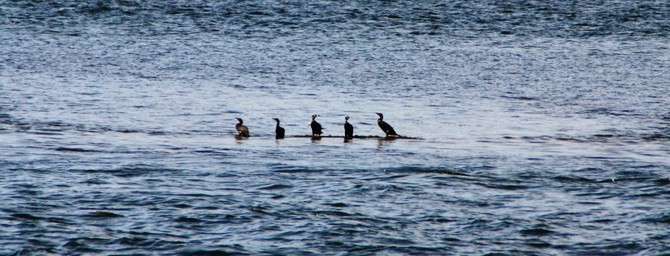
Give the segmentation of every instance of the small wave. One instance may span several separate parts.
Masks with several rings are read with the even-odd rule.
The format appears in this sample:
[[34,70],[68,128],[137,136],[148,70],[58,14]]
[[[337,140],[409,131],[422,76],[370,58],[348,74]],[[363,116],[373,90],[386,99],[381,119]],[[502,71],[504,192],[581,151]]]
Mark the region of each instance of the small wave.
[[627,170],[619,171],[615,173],[616,179],[618,181],[638,181],[646,182],[654,179],[659,178],[657,174],[648,170],[653,167],[651,165],[642,166],[637,169],[641,170]]
[[297,168],[287,167],[277,170],[273,171],[275,172],[282,173],[309,173],[318,171],[321,171],[317,169],[301,168]]
[[657,186],[665,186],[670,185],[670,178],[661,178],[659,179],[655,179],[654,182]]
[[155,135],[159,136],[163,135],[167,135],[168,133],[164,131],[149,131],[148,134],[151,135]]
[[124,237],[119,239],[114,243],[136,247],[140,247],[151,246],[151,245],[156,242],[152,239],[146,238],[144,237],[135,236],[131,237]]
[[92,178],[94,179],[88,179],[82,182],[82,183],[92,185],[101,185],[108,184],[110,183],[102,179],[96,178]]
[[94,245],[92,247],[88,245],[91,242],[99,242],[100,239],[84,238],[72,238],[74,239],[70,239],[62,246],[72,252],[81,253],[98,253],[102,252],[102,250],[91,248],[94,247],[98,247]]
[[127,129],[118,129],[120,130],[115,130],[116,132],[123,133],[139,133],[143,132],[139,130]]
[[488,183],[480,182],[475,183],[475,184],[488,188],[506,190],[524,190],[529,189],[534,187],[530,186],[521,184],[508,184],[500,183],[499,181],[495,181],[495,182]]
[[631,255],[643,250],[646,250],[647,248],[642,247],[639,243],[634,241],[620,240],[613,240],[608,239],[601,241],[595,241],[592,243],[579,243],[568,246],[574,248],[570,252],[580,255]]
[[[390,172],[399,172],[422,173],[426,173],[446,175],[455,176],[472,176],[464,172],[464,170],[454,170],[437,168],[423,167],[399,167],[401,168],[388,169],[385,171]],[[470,169],[472,168],[468,168],[466,169]]]
[[192,206],[188,204],[184,203],[177,203],[172,205],[172,207],[178,208],[181,209],[185,209],[192,208]]
[[55,151],[64,152],[70,152],[87,153],[91,153],[102,152],[97,150],[92,150],[80,148],[79,148],[60,147],[54,149]]
[[274,184],[276,185],[272,185],[259,188],[259,190],[278,190],[292,188],[294,187],[290,185],[278,184]]
[[0,114],[0,124],[8,125],[9,127],[13,127],[16,132],[26,133],[39,135],[56,136],[60,136],[67,132],[96,133],[112,132],[125,133],[142,133],[157,136],[181,134],[184,135],[189,135],[192,133],[186,132],[171,132],[159,130],[147,130],[123,128],[114,128],[106,126],[69,123],[61,121],[48,121],[34,120],[26,121],[15,118],[8,114]]
[[648,217],[642,220],[643,221],[653,223],[666,224],[670,224],[670,213],[664,213],[666,214],[657,215],[652,217]]
[[76,223],[74,220],[58,217],[47,217],[49,218],[45,218],[45,221],[52,223],[70,225],[76,225]]
[[349,217],[353,216],[353,214],[341,211],[314,211],[313,214],[318,215],[332,216],[339,217]]
[[102,211],[96,211],[89,214],[88,217],[101,218],[119,218],[124,217],[123,215],[107,211]]
[[239,245],[234,245],[230,246],[210,246],[214,248],[208,249],[189,250],[178,252],[177,255],[184,256],[192,256],[215,255],[237,256],[250,255],[254,255],[246,251],[243,246]]
[[509,99],[525,101],[534,101],[538,99],[533,97],[519,96],[511,96],[503,95],[502,98]]
[[349,205],[345,203],[328,203],[323,205],[328,205],[328,206],[340,208],[349,207]]
[[199,223],[203,222],[203,221],[197,218],[182,216],[174,220],[175,222],[182,223]]
[[656,133],[658,134],[654,134],[648,135],[643,137],[644,140],[651,141],[663,141],[670,140],[670,134],[660,133]]
[[552,246],[552,244],[546,241],[538,239],[531,239],[533,240],[526,241],[526,244],[531,247],[538,248],[548,248]]
[[4,124],[8,124],[8,125],[13,123],[12,119],[13,119],[11,115],[7,114],[1,114],[0,112],[0,123]]
[[443,216],[436,215],[432,215],[430,216],[426,216],[419,219],[422,222],[442,223],[449,223],[457,221],[458,220],[443,217]]
[[15,218],[27,220],[41,220],[42,218],[29,214],[25,213],[17,213],[10,215]]
[[104,174],[110,174],[118,177],[125,178],[129,178],[147,175],[153,175],[166,172],[175,173],[182,171],[180,170],[167,168],[146,166],[132,166],[128,167],[123,167],[116,169],[89,169],[77,170],[79,169],[68,170],[71,172],[97,173]]
[[78,11],[82,14],[89,15],[97,15],[102,14],[113,11],[115,9],[111,6],[107,4],[103,2],[95,2],[91,4],[84,4],[86,5],[80,7]]
[[576,176],[558,176],[551,178],[554,180],[561,183],[598,183],[594,180],[582,177]]
[[541,226],[535,226],[537,227],[523,229],[519,231],[522,235],[527,236],[546,236],[555,233],[549,226],[543,225],[539,225]]

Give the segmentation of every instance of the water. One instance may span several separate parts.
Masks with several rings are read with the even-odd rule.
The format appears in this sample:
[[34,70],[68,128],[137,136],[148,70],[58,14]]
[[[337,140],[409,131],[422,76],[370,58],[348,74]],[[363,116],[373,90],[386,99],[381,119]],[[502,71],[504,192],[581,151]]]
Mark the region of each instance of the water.
[[[670,213],[665,206],[670,196],[670,65],[670,5],[662,1],[613,1],[596,3],[545,1],[413,3],[409,1],[355,2],[308,1],[300,2],[119,1],[82,3],[78,1],[3,1],[0,5],[0,195],[0,255],[59,254],[336,254],[423,255],[428,254],[651,255],[668,253]],[[274,117],[280,118],[288,136],[309,135],[310,115],[318,113],[326,135],[342,135],[344,116],[349,115],[358,135],[381,135],[374,112],[381,112],[398,133],[419,140],[338,139],[274,138]],[[235,117],[243,117],[251,132],[251,139],[235,140]]]

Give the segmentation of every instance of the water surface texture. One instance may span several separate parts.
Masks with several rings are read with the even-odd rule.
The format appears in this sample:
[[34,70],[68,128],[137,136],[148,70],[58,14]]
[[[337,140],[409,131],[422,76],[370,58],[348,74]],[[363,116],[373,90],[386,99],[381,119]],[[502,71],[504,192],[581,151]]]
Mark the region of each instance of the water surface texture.
[[[0,255],[66,254],[93,255],[217,254],[248,255],[368,255],[502,254],[517,255],[656,255],[670,252],[670,5],[664,1],[449,1],[428,4],[411,1],[102,1],[6,1],[0,4]],[[308,135],[311,114],[318,114],[326,135],[343,135],[344,116],[350,116],[357,135],[382,135],[375,112],[381,112],[400,135],[422,138],[417,140],[355,139],[349,142],[336,138],[310,139],[290,136]],[[236,140],[235,117],[243,118],[252,138]],[[273,116],[280,118],[289,138],[275,141]]]

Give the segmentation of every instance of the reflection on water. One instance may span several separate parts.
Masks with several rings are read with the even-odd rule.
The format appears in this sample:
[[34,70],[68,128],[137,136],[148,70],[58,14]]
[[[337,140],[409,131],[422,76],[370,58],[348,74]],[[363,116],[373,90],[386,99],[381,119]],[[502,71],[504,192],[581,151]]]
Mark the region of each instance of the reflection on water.
[[377,140],[377,147],[380,149],[384,147],[389,145],[395,141],[395,138],[391,137],[386,137],[388,138],[378,139]]
[[236,135],[233,137],[237,140],[247,140],[251,137],[246,136]]

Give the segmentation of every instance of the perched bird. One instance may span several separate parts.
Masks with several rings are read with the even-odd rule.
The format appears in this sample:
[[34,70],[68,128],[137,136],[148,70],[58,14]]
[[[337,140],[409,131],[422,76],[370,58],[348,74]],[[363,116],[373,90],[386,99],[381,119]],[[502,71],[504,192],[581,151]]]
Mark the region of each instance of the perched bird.
[[312,132],[312,137],[320,137],[324,128],[322,128],[321,124],[315,121],[315,118],[319,116],[320,115],[315,114],[313,115],[312,116],[312,120],[310,125]]
[[276,121],[276,130],[275,128],[276,135],[276,139],[283,139],[285,136],[285,129],[280,126],[280,120],[278,118],[274,118],[272,119]]
[[383,114],[381,113],[376,113],[379,117],[379,119],[377,121],[379,126],[386,135],[386,137],[393,136],[399,136],[391,126],[383,120]]
[[348,116],[346,116],[345,119],[344,127],[345,133],[344,138],[347,139],[351,139],[353,138],[354,128],[348,121],[350,117]]
[[235,118],[240,122],[238,123],[237,123],[235,127],[239,134],[239,136],[244,137],[249,137],[249,131],[247,127],[248,126],[243,125],[243,120],[240,118]]

